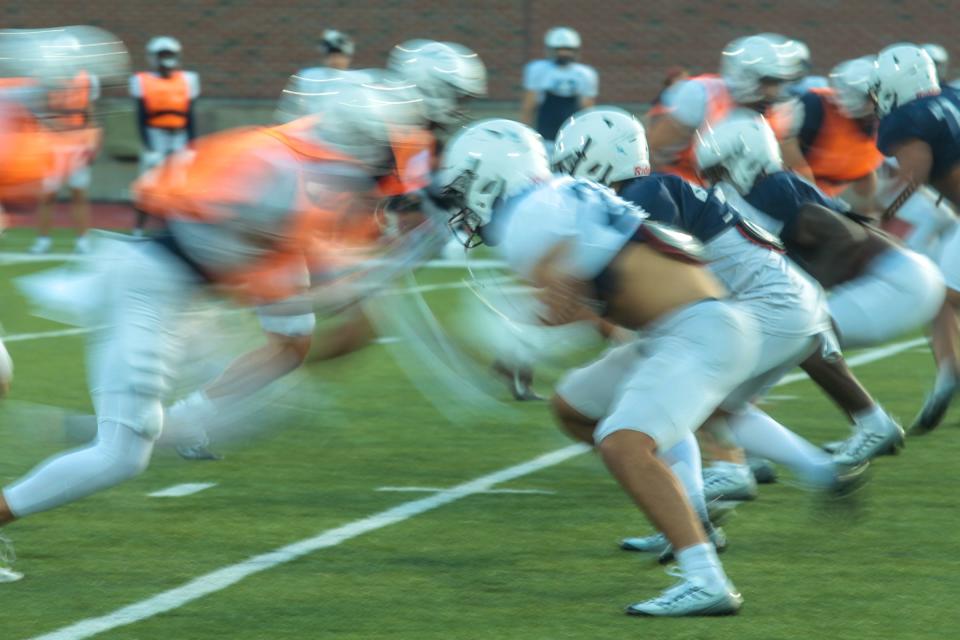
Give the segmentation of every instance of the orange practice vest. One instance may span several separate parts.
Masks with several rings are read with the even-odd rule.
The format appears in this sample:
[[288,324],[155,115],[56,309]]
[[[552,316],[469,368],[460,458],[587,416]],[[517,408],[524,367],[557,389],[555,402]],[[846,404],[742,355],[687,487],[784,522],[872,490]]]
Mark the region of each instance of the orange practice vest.
[[[705,117],[697,131],[701,131],[721,121],[738,106],[720,76],[715,74],[703,74],[686,80],[700,83],[705,87],[707,99]],[[662,167],[660,171],[677,175],[692,183],[703,185],[702,181],[697,173],[694,152],[697,136],[694,135],[687,147],[680,152],[676,161],[670,165]],[[788,122],[788,114],[773,106],[764,114],[778,139],[785,138]],[[657,111],[651,116],[656,117],[669,113],[669,108],[655,110]]]
[[142,96],[145,105],[147,126],[164,129],[184,129],[187,125],[190,106],[190,89],[186,74],[181,71],[175,71],[168,77],[164,77],[148,72],[141,72],[137,74],[141,84]]
[[836,195],[844,190],[849,183],[864,177],[876,170],[883,161],[883,156],[876,146],[876,134],[866,134],[856,121],[842,114],[840,110],[830,98],[834,91],[829,88],[815,88],[811,91],[819,96],[823,105],[823,120],[815,138],[805,153],[806,159],[814,174],[818,187],[829,195]]
[[275,127],[247,127],[209,135],[195,142],[191,148],[173,155],[163,164],[141,177],[134,185],[134,197],[138,208],[160,217],[214,223],[232,218],[234,206],[254,204],[270,187],[278,168],[288,167],[297,174],[299,185],[290,207],[291,214],[281,235],[286,239],[265,257],[227,273],[208,274],[240,298],[253,303],[280,300],[299,293],[302,287],[299,275],[305,261],[309,264],[326,262],[326,256],[316,256],[317,252],[332,245],[319,240],[331,237],[342,239],[345,224],[353,232],[352,221],[356,221],[363,235],[375,224],[373,213],[377,196],[368,199],[352,194],[324,194],[320,203],[311,193],[308,170],[311,163],[333,162],[357,164],[352,158],[310,141],[308,136],[298,135],[299,129],[317,125],[314,118],[308,117]]
[[68,175],[88,162],[100,139],[100,129],[86,127],[61,131],[48,129],[25,107],[14,100],[4,100],[0,97],[0,199],[9,203],[27,203],[58,187]]
[[81,71],[63,87],[49,92],[47,99],[48,107],[52,114],[54,124],[58,129],[79,128],[86,126],[89,118],[91,105],[91,80],[89,74],[85,71]]

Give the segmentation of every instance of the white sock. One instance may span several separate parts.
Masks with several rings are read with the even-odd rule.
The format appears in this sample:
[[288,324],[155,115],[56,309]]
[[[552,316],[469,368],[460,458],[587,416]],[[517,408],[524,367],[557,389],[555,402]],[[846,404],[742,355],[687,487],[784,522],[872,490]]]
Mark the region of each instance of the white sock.
[[689,579],[693,579],[708,587],[723,588],[728,581],[713,545],[708,542],[686,547],[675,554],[678,563],[685,576]]
[[852,415],[857,428],[877,432],[884,432],[891,419],[889,417],[879,404],[875,404],[870,408]]
[[831,456],[791,431],[757,408],[752,406],[745,411],[730,418],[730,427],[743,448],[752,456],[765,458],[788,467],[802,482],[819,487],[828,485],[835,479],[835,466]]
[[690,432],[683,440],[665,453],[662,458],[670,467],[683,486],[689,500],[698,517],[704,522],[708,521],[707,509],[703,493],[702,463],[699,447],[694,435]]
[[203,390],[198,390],[183,398],[172,405],[166,410],[164,430],[159,443],[167,445],[172,444],[178,446],[206,446],[209,442],[205,427],[218,414],[218,407],[213,401],[209,399]]
[[953,363],[945,363],[938,368],[935,384],[935,390],[940,391],[945,388],[956,385],[958,374]]

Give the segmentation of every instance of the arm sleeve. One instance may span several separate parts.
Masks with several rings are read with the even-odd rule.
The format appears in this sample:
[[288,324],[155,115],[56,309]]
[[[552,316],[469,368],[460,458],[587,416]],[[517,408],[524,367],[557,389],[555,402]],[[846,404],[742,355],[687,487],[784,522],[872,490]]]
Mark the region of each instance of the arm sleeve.
[[138,76],[135,74],[130,77],[128,85],[129,94],[135,98],[142,98],[142,93],[141,84]]
[[816,93],[805,93],[799,100],[795,108],[793,126],[790,128],[793,136],[797,137],[802,151],[806,151],[813,143],[822,125],[824,112],[822,100]]
[[707,97],[705,88],[701,83],[694,81],[684,81],[667,91],[663,97],[663,104],[670,112],[672,118],[684,125],[693,128],[699,127],[705,119]]
[[142,98],[136,99],[137,111],[137,120],[138,130],[144,149],[152,150],[147,133],[147,117],[145,103]]
[[186,72],[190,91],[190,99],[195,100],[201,95],[201,86],[198,74],[194,72]]
[[581,97],[594,98],[598,95],[598,76],[597,72],[593,67],[585,66],[584,69],[584,80],[581,92]]
[[539,75],[542,75],[538,72],[539,66],[538,61],[531,61],[524,66],[523,79],[523,86],[526,91],[538,91],[541,89],[538,85]]
[[191,101],[188,109],[186,129],[188,140],[194,140],[196,136],[196,129],[195,122],[196,124],[195,111],[195,102]]

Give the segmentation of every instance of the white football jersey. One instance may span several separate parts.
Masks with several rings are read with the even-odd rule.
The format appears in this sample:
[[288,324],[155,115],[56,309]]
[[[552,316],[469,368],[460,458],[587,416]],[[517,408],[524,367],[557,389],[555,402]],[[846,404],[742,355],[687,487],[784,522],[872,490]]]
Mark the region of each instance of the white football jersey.
[[641,209],[617,197],[612,190],[592,182],[565,176],[554,178],[508,201],[495,212],[491,224],[492,241],[513,270],[524,277],[530,277],[533,270],[545,255],[562,243],[569,243],[570,249],[560,266],[571,277],[588,280],[598,276],[629,241],[640,227],[645,216]]

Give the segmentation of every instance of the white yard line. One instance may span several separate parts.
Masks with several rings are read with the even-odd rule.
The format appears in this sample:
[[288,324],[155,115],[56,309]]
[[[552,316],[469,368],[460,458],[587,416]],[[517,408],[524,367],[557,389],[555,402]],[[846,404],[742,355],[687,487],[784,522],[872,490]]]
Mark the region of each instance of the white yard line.
[[[534,459],[441,491],[417,500],[406,502],[381,512],[320,533],[314,536],[206,574],[180,586],[99,617],[90,618],[34,638],[31,640],[82,640],[113,629],[141,621],[188,604],[193,601],[227,588],[251,575],[279,566],[321,549],[332,547],[359,536],[403,521],[461,499],[488,491],[495,486],[558,464],[590,450],[586,445],[575,444],[548,453]],[[851,367],[887,358],[922,344],[925,339],[914,339],[866,351],[847,359]],[[805,379],[806,375],[793,374],[780,380],[776,386],[781,386]]]
[[[74,253],[59,253],[33,254],[26,252],[0,252],[0,266],[17,264],[73,262],[85,259],[87,257]],[[468,262],[464,260],[457,260],[435,259],[426,262],[421,268],[442,270],[449,269],[481,268],[499,268],[507,266],[503,261],[495,259],[472,259]]]
[[[447,490],[439,487],[398,486],[383,486],[375,489],[375,491],[380,492],[417,493],[437,493]],[[477,493],[488,494],[515,494],[554,495],[555,491],[532,489],[491,489]]]
[[147,494],[150,497],[182,497],[194,494],[215,486],[218,483],[184,483],[171,486],[164,489]]
[[401,522],[472,495],[484,492],[495,486],[558,464],[590,450],[587,445],[577,444],[559,449],[525,462],[475,479],[420,499],[402,503],[389,509],[323,532],[311,537],[206,574],[178,587],[97,618],[91,618],[34,638],[34,640],[80,640],[178,608],[205,596],[222,590],[252,575],[292,561],[318,550],[333,547],[364,534]]

